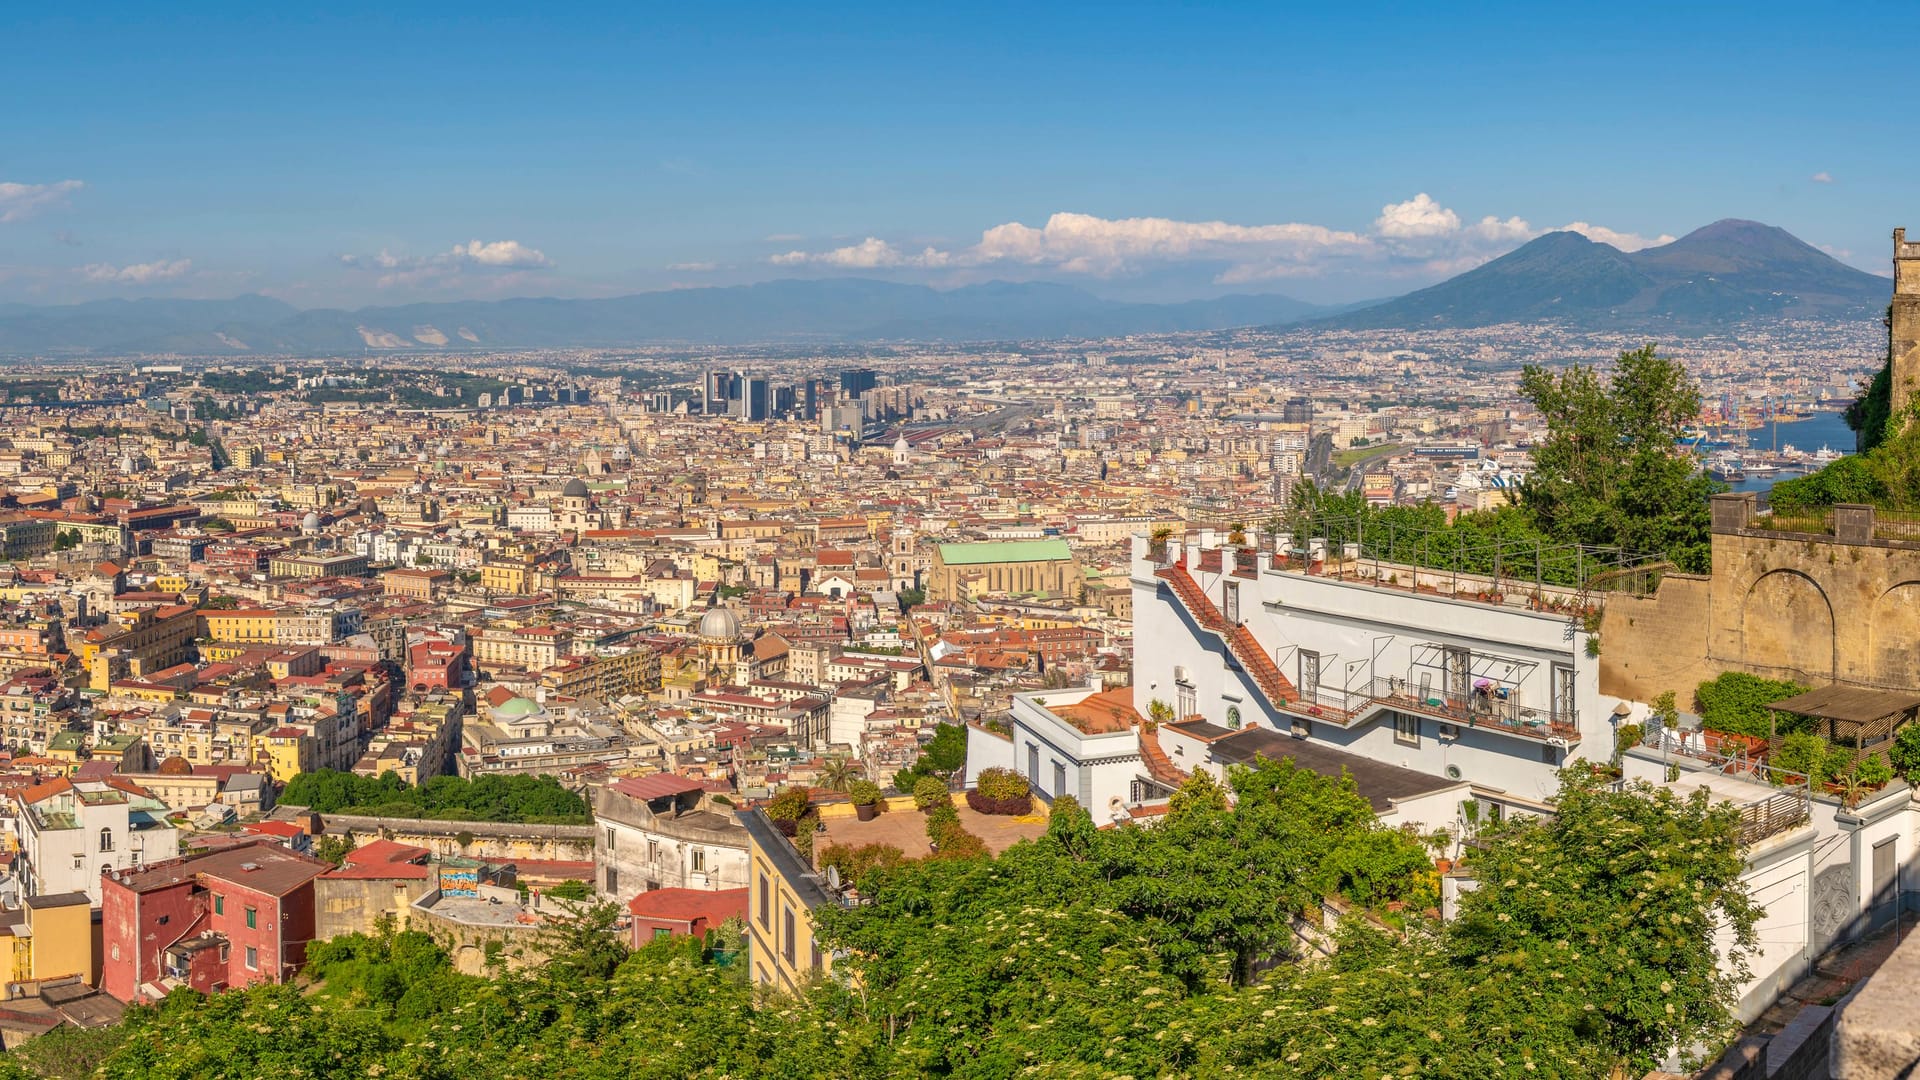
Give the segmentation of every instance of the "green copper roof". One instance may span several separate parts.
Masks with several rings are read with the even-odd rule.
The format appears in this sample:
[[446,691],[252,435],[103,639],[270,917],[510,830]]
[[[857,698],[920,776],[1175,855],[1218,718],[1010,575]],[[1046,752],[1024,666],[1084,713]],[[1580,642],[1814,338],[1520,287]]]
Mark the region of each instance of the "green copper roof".
[[1069,561],[1073,555],[1065,540],[1053,540],[939,545],[940,558],[945,565],[972,565],[1009,562]]

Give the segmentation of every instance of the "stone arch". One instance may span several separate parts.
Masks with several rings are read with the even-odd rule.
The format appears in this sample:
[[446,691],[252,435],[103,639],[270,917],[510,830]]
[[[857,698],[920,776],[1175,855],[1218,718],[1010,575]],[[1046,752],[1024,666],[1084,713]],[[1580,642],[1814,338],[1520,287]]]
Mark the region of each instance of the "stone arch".
[[1824,590],[1813,578],[1795,569],[1775,569],[1759,576],[1748,589],[1741,610],[1742,656],[1744,663],[1763,668],[1790,669],[1812,678],[1830,679],[1834,673],[1835,624],[1832,605]]
[[1914,685],[1920,681],[1920,581],[1904,581],[1889,587],[1876,601],[1868,623],[1870,668],[1875,681],[1902,685]]

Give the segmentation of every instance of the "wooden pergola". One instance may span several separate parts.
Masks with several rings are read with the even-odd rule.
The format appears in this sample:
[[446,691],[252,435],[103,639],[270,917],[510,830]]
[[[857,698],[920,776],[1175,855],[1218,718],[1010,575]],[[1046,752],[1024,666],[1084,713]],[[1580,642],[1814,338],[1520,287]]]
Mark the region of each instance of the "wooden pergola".
[[1782,713],[1808,717],[1825,723],[1827,740],[1832,743],[1850,742],[1859,754],[1891,738],[1896,730],[1920,710],[1920,694],[1832,684],[1797,696],[1771,703],[1767,707],[1775,716],[1773,743],[1777,749],[1777,715]]

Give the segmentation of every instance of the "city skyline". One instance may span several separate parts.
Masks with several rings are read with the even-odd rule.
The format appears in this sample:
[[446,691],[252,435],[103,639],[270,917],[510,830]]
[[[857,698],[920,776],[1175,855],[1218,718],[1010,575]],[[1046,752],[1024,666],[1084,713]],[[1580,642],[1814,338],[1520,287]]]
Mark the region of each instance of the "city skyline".
[[1279,293],[1325,304],[1401,294],[1472,267],[1548,230],[1571,228],[1631,251],[1730,215],[1777,224],[1852,265],[1884,273],[1884,230],[1912,201],[1913,150],[1872,133],[1898,130],[1898,101],[1858,91],[1857,50],[1901,35],[1910,11],[1864,8],[1834,19],[1778,7],[1740,13],[1615,11],[1577,21],[1509,7],[1447,18],[1287,12],[992,11],[963,16],[850,8],[801,20],[764,8],[730,19],[601,9],[543,22],[483,9],[460,21],[344,9],[301,19],[230,10],[163,18],[112,6],[73,16],[17,17],[0,88],[21,102],[0,160],[0,303],[69,303],[104,297],[272,295],[305,308],[514,296],[595,296],[798,277],[858,276],[950,287],[991,280],[1057,280],[1117,299],[1174,300],[1231,293]]

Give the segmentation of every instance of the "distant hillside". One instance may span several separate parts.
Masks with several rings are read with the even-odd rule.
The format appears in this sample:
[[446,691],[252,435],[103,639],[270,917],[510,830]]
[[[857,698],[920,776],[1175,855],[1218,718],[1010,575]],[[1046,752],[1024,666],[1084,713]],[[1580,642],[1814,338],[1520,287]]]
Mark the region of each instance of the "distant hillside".
[[1705,327],[1761,318],[1855,319],[1874,316],[1886,305],[1891,287],[1889,280],[1849,267],[1776,227],[1730,219],[1705,226],[1672,243],[1631,253],[1571,232],[1550,233],[1484,265],[1426,289],[1324,320],[1321,325],[1352,329],[1485,326],[1506,323],[1551,322],[1596,328],[1659,324],[1681,327]]
[[300,310],[277,300],[253,295],[225,301],[115,300],[60,307],[0,306],[0,354],[174,352],[201,355],[256,353],[331,354],[368,351],[616,346],[661,343],[731,344],[792,341],[944,340],[949,341],[1093,337],[1216,329],[1284,323],[1336,311],[1278,295],[1246,295],[1170,305],[1108,301],[1076,288],[1057,284],[996,282],[946,291],[864,279],[784,280],[746,286],[663,291],[602,300],[528,299],[423,304],[343,310]]

